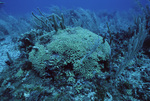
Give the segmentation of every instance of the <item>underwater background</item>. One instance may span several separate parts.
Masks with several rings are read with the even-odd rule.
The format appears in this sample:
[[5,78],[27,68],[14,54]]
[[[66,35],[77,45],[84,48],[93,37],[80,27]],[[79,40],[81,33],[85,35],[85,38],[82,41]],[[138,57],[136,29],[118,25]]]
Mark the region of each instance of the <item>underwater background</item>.
[[150,101],[150,0],[0,0],[0,101]]
[[[22,0],[1,0],[6,3],[5,4],[3,7],[5,10],[6,11],[11,14],[22,14],[30,12],[34,10],[38,7],[45,11],[48,11],[48,8],[52,6],[55,6],[64,7],[68,9],[75,9],[79,7],[80,7],[84,9],[89,9],[93,11],[105,10],[112,11],[128,11],[128,10],[137,6],[135,0],[93,0],[95,1],[91,0],[43,0],[25,0],[26,1]],[[141,0],[141,3],[145,4],[148,1],[146,0]]]

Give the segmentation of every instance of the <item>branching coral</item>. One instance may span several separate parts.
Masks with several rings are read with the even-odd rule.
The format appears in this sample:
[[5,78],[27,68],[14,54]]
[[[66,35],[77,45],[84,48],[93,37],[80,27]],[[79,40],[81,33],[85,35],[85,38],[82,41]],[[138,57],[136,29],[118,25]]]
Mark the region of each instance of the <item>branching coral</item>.
[[64,24],[64,18],[62,13],[60,18],[57,14],[54,14],[54,13],[48,16],[44,15],[40,10],[39,8],[38,10],[41,16],[37,16],[32,12],[33,17],[35,18],[36,26],[40,27],[40,28],[49,32],[53,30],[55,30],[57,32],[59,28],[64,29],[66,28]]
[[138,32],[136,33],[135,31],[135,35],[130,39],[128,47],[128,53],[127,51],[126,56],[124,62],[123,61],[120,67],[116,73],[115,77],[119,76],[121,74],[125,67],[127,67],[127,65],[136,55],[142,47],[145,39],[147,35],[147,32],[145,24],[146,24],[144,20],[142,23],[141,18],[138,18],[136,22],[138,23],[138,30],[137,28]]

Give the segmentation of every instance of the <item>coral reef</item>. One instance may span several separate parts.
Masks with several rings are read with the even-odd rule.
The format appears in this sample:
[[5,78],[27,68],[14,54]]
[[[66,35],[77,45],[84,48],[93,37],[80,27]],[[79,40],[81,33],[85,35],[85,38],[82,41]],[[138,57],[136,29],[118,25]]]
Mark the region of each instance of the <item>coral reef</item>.
[[29,60],[33,63],[33,67],[34,65],[36,71],[40,72],[41,75],[44,75],[44,72],[46,67],[51,68],[54,66],[55,66],[60,69],[63,68],[63,69],[67,68],[71,70],[72,69],[74,70],[75,74],[82,74],[83,77],[90,78],[94,76],[93,72],[98,73],[100,74],[101,68],[105,68],[104,65],[106,65],[109,58],[110,52],[111,51],[110,48],[109,44],[107,42],[103,43],[103,38],[87,30],[83,29],[79,27],[75,27],[77,28],[68,28],[64,30],[59,30],[56,34],[52,36],[51,41],[50,43],[47,43],[47,45],[41,45],[37,42],[30,53],[29,54]]
[[[150,101],[150,72],[149,37],[150,32],[149,29],[149,7],[146,8],[144,14],[137,18],[132,18],[129,15],[136,12],[124,13],[124,14],[117,12],[109,13],[105,11],[99,12],[94,12],[80,8],[81,9],[60,9],[55,6],[51,14],[42,13],[38,8],[39,15],[32,13],[34,23],[31,24],[30,21],[23,19],[22,20],[16,19],[12,16],[6,16],[0,15],[1,18],[0,22],[0,36],[1,34],[0,43],[0,72],[0,96],[0,100],[5,101],[134,101]],[[26,28],[22,26],[26,24]],[[145,47],[141,47],[143,43]],[[33,27],[29,25],[34,25]],[[144,43],[145,36],[146,38]]]

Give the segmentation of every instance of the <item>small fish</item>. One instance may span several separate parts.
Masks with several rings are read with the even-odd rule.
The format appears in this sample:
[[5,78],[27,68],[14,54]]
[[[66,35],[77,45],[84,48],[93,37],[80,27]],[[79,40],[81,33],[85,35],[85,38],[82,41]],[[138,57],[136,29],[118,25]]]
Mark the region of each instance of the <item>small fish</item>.
[[0,2],[0,4],[4,4],[4,2]]

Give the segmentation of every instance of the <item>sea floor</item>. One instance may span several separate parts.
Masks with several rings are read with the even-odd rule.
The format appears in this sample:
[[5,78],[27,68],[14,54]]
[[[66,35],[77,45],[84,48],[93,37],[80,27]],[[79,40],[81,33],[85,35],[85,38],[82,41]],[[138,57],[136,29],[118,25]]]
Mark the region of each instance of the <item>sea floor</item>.
[[20,51],[18,51],[17,46],[18,48],[17,44],[12,41],[12,39],[13,37],[9,35],[5,36],[4,36],[2,41],[0,41],[0,73],[3,69],[3,68],[7,67],[6,61],[10,60],[9,59],[7,55],[7,51],[8,52],[11,58],[15,60],[17,57],[18,59],[19,54],[20,56]]

